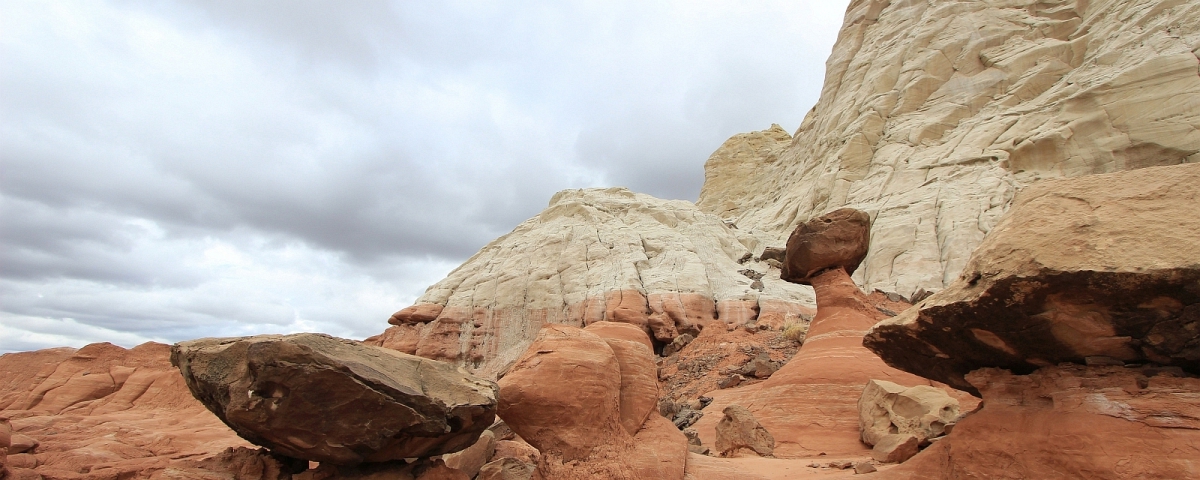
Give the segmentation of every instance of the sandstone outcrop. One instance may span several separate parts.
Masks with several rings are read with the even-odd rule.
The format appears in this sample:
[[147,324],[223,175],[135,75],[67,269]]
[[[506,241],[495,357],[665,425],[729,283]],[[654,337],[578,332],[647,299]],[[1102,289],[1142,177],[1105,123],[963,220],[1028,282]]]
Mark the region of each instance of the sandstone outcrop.
[[[650,478],[683,479],[687,450],[686,438],[671,422],[653,412],[657,408],[658,388],[653,354],[642,342],[623,339],[628,335],[599,336],[611,332],[614,328],[580,328],[563,325],[545,325],[533,343],[500,381],[499,415],[514,432],[539,450],[541,454],[534,476],[540,479],[580,479],[597,478],[630,479]],[[619,325],[628,332],[644,335],[635,325]]]
[[960,415],[959,401],[940,389],[925,385],[907,387],[883,380],[871,380],[864,389],[858,403],[860,427],[862,431],[862,441],[868,445],[874,446],[888,435],[901,434],[914,436],[919,443],[927,443],[931,439],[945,434],[947,426],[957,421]]
[[864,342],[891,365],[964,389],[974,389],[963,376],[981,367],[1001,367],[1020,374],[1060,363],[1153,363],[1178,366],[1191,373],[1200,373],[1200,219],[1200,165],[1190,164],[1041,182],[1022,192],[1005,218],[976,251],[957,282],[911,309],[874,327]]
[[462,364],[485,375],[496,375],[525,350],[543,324],[562,324],[582,327],[601,320],[638,325],[660,346],[683,334],[696,335],[703,326],[717,319],[734,326],[769,318],[770,324],[781,325],[799,308],[813,305],[811,289],[778,280],[778,268],[755,256],[769,246],[760,237],[722,222],[719,217],[702,212],[689,202],[661,200],[619,188],[562,191],[553,197],[547,209],[488,245],[443,280],[430,287],[416,303],[391,317],[392,328],[366,342],[425,357]]
[[900,1],[856,0],[850,3],[839,37],[828,60],[821,97],[790,140],[773,129],[733,137],[708,160],[699,208],[761,235],[781,240],[797,222],[845,206],[871,214],[873,246],[854,278],[868,290],[877,288],[910,296],[919,289],[938,291],[957,279],[970,254],[996,224],[1018,190],[1043,178],[1074,176],[1200,161],[1200,3],[1177,0]]
[[[775,455],[781,457],[815,456],[822,452],[832,456],[865,455],[870,454],[860,439],[858,399],[869,379],[882,379],[906,385],[930,385],[930,381],[885,365],[881,359],[862,345],[863,335],[877,322],[887,317],[851,279],[840,256],[823,264],[831,266],[808,277],[817,295],[817,312],[809,327],[807,337],[796,355],[785,365],[760,384],[747,387],[711,392],[714,402],[709,408],[722,408],[734,404],[745,406],[776,439]],[[839,243],[841,238],[857,238],[870,226],[859,223],[860,215],[840,215],[813,218],[810,223],[820,223],[822,227],[800,225],[796,230],[799,235],[828,227],[841,232],[860,232],[855,234],[824,237],[828,243]],[[706,444],[710,444],[717,419],[706,415],[695,424]],[[822,251],[837,252],[836,245],[822,246],[818,243],[808,243]],[[826,226],[826,220],[840,219],[834,227]],[[790,248],[785,263],[792,263]]]
[[1139,368],[1066,365],[1045,367],[1029,375],[1015,375],[1005,370],[988,368],[972,372],[966,377],[983,395],[984,407],[960,421],[952,432],[888,474],[893,479],[1018,478],[1118,479],[1137,478],[1197,478],[1200,474],[1200,397],[1200,379],[1182,376],[1160,368]]
[[297,334],[191,340],[172,346],[171,363],[178,367],[193,395],[243,438],[280,454],[308,460],[345,465],[439,455],[470,447],[495,419],[497,387],[492,382],[473,377],[451,365],[321,334]]
[[[149,343],[128,349],[100,342],[79,349],[63,348],[0,355],[0,417],[8,417],[16,433],[39,442],[33,452],[8,456],[16,479],[202,478],[195,471],[228,472],[242,468],[229,462],[238,461],[244,467],[251,457],[221,457],[225,449],[251,447],[191,397],[181,375],[169,363],[169,345]],[[173,478],[169,472],[191,472]],[[196,462],[204,462],[204,470],[198,470]]]

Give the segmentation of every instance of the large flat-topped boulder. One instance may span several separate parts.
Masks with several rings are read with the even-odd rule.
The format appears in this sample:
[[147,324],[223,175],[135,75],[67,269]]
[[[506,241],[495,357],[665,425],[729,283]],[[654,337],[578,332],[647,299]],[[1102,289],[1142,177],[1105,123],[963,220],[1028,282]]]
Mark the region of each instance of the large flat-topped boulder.
[[812,285],[812,278],[824,270],[832,268],[842,268],[849,274],[853,274],[868,252],[870,241],[870,216],[865,212],[849,208],[842,208],[798,225],[788,240],[781,278],[790,282]]
[[171,347],[171,363],[178,367],[193,395],[244,439],[289,457],[348,465],[451,453],[471,446],[494,420],[498,387],[493,383],[470,375],[451,365],[331,336],[307,333],[233,338],[210,338],[182,342]]
[[1176,366],[1200,374],[1200,191],[1200,165],[1192,164],[1040,182],[1023,191],[993,233],[980,245],[957,282],[896,317],[877,324],[863,342],[893,366],[967,390],[975,391],[963,376],[978,367],[1001,367],[1020,374],[1064,362],[1083,364],[1153,363]]

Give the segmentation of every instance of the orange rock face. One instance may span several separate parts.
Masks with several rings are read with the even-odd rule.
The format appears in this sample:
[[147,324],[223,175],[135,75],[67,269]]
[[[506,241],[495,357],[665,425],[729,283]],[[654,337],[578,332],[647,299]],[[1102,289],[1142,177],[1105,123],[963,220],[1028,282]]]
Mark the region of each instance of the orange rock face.
[[[71,479],[144,478],[162,474],[168,469],[194,471],[196,461],[217,456],[229,447],[252,447],[226,427],[189,394],[181,376],[168,363],[168,345],[148,343],[129,350],[101,342],[77,350],[64,348],[0,355],[0,417],[9,417],[15,432],[40,442],[34,451],[8,457],[19,457],[20,465],[13,464],[16,478],[62,478]],[[239,466],[223,464],[218,460],[206,467],[210,472],[235,471]]]
[[[559,325],[547,325],[539,333],[533,344],[500,381],[500,403],[498,413],[512,430],[540,451],[541,455],[534,477],[549,479],[583,479],[598,478],[631,479],[649,478],[682,479],[687,451],[685,437],[666,418],[652,414],[658,398],[658,387],[652,353],[642,341],[626,340],[632,334],[644,334],[635,326],[623,324],[600,324],[595,328],[583,329]],[[629,333],[612,334],[622,327]]]
[[896,479],[1025,478],[1123,479],[1128,478],[1200,478],[1200,401],[1195,392],[1200,391],[1200,379],[1181,377],[1148,369],[1067,365],[1047,367],[1027,376],[1015,375],[1000,369],[988,368],[974,371],[966,377],[983,395],[984,407],[960,421],[949,435],[889,473]]

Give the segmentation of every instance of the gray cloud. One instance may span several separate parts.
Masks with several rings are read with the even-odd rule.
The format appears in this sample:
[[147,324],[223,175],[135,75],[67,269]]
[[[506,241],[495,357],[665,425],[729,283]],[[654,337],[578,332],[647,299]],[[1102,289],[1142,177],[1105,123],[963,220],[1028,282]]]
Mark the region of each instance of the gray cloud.
[[541,210],[554,192],[567,188],[619,185],[665,198],[695,199],[703,179],[703,161],[727,136],[779,123],[794,130],[819,93],[824,58],[832,45],[846,3],[552,2],[217,2],[171,3],[83,2],[8,2],[0,8],[0,146],[0,352],[93,342],[175,341],[191,337],[307,330],[362,337],[382,331],[387,314],[406,305],[479,247]]

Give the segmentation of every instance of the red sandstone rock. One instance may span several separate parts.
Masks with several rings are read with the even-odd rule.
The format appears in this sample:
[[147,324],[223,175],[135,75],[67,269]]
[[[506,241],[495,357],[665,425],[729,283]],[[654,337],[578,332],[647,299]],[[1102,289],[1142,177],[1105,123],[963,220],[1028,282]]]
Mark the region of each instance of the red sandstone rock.
[[488,430],[483,432],[476,443],[465,449],[451,454],[443,455],[442,459],[448,467],[461,471],[470,478],[474,478],[479,473],[480,469],[494,453],[496,444],[496,438],[492,431]]
[[[642,343],[618,338],[604,338],[588,330],[558,325],[547,325],[539,333],[536,340],[500,382],[500,405],[498,413],[511,429],[542,453],[534,478],[572,479],[597,478],[631,479],[640,478],[683,478],[687,439],[665,418],[650,414],[657,402],[657,384],[652,356]],[[628,428],[639,418],[643,419],[637,429]],[[597,333],[605,333],[609,328],[597,328]]]
[[848,274],[852,274],[867,254],[870,241],[870,217],[867,213],[849,208],[844,208],[833,211],[797,226],[789,238],[787,243],[785,260],[781,275],[783,279],[791,282],[810,285],[813,278],[823,270],[838,267],[843,268]]
[[403,309],[393,314],[389,320],[389,324],[396,325],[426,323],[433,321],[440,315],[444,307],[443,305],[430,303],[421,303]]
[[[148,343],[129,350],[107,344],[92,344],[78,350],[66,348],[0,355],[0,417],[9,417],[17,432],[40,441],[35,454],[12,455],[15,478],[109,479],[114,478],[146,478],[160,476],[168,469],[195,471],[192,462],[218,456],[227,448],[251,446],[224,425],[191,396],[181,377],[168,362],[168,345]],[[78,388],[82,385],[106,385],[82,377],[109,378],[112,388]],[[97,391],[110,391],[107,395],[92,399]],[[208,478],[192,474],[174,478]]]
[[1150,369],[1066,365],[1046,367],[1028,375],[1015,375],[1000,369],[980,369],[966,376],[983,395],[984,407],[958,422],[951,433],[891,472],[890,479],[1028,478],[1122,479],[1133,478],[1200,478],[1200,396],[1200,379],[1180,377]]

